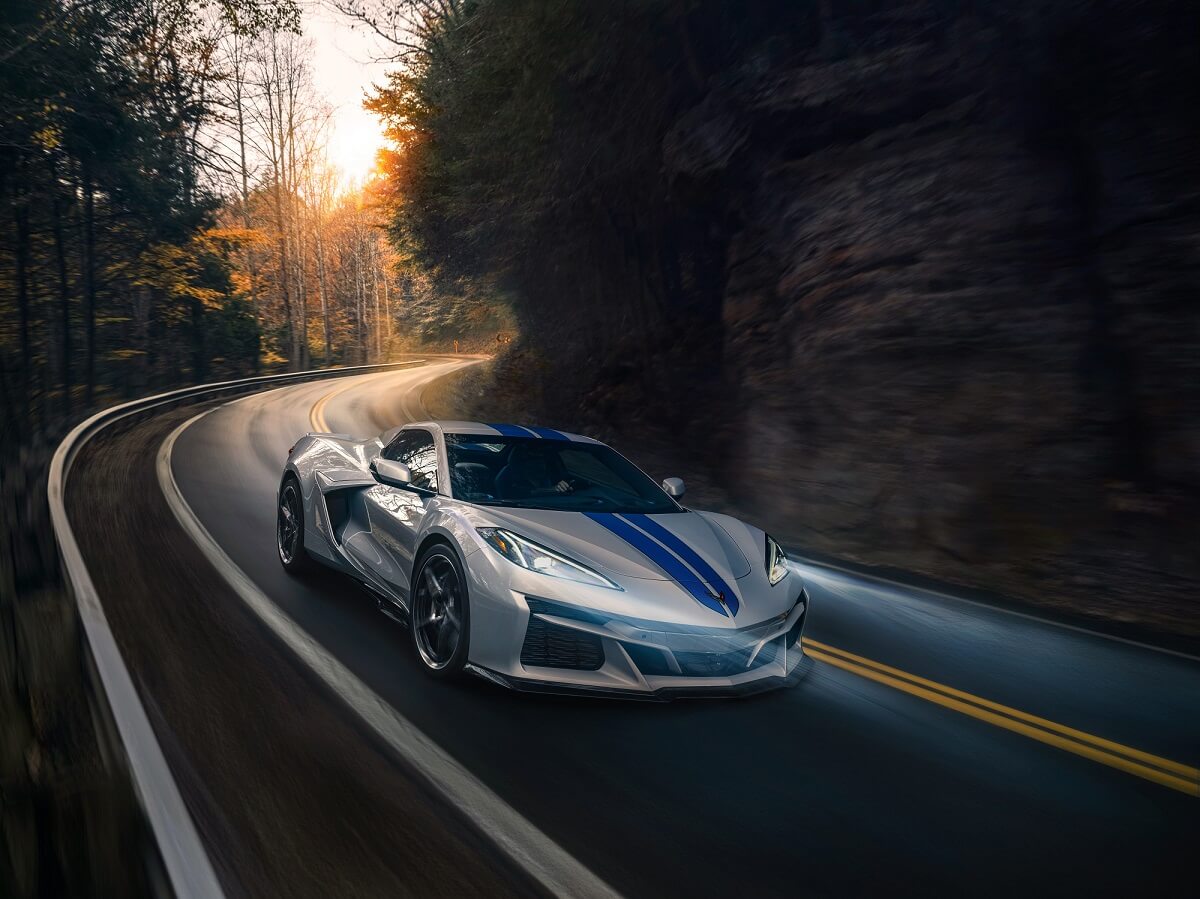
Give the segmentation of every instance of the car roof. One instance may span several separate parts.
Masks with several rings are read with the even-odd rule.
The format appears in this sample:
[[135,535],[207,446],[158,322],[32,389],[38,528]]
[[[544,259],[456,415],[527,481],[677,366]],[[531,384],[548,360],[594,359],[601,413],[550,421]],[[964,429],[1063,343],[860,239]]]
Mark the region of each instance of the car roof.
[[414,428],[422,428],[436,430],[446,433],[473,435],[484,437],[508,436],[551,439],[564,439],[574,442],[590,443],[597,444],[602,442],[584,435],[532,425],[521,425],[506,423],[487,423],[471,421],[439,420],[421,421],[405,425],[403,429]]

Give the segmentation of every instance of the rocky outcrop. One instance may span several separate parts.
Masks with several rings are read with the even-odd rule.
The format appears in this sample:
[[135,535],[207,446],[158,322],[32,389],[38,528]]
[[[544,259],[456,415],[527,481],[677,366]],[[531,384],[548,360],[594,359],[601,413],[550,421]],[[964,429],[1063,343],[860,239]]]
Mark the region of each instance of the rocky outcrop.
[[[936,4],[910,4],[901,14],[859,21],[848,52],[749,62],[682,117],[663,145],[669,173],[691,188],[725,192],[741,225],[729,234],[722,312],[724,378],[733,394],[732,494],[804,545],[1078,606],[1081,601],[1110,616],[1174,621],[1193,599],[1199,567],[1195,502],[1200,489],[1200,119],[1192,115],[1200,70],[1190,13],[1180,4],[1022,5],[993,14],[937,13]],[[1200,633],[1200,608],[1189,626]]]
[[[742,19],[721,19],[711,8],[668,4],[654,66],[636,59],[648,96],[665,97],[664,127],[612,182],[596,214],[570,217],[577,251],[557,253],[519,285],[528,347],[503,363],[500,385],[482,396],[488,415],[505,410],[607,437],[699,487],[699,502],[742,512],[803,547],[933,575],[1094,614],[1200,635],[1200,530],[1194,510],[1200,495],[1200,154],[1198,13],[1182,2],[826,3],[749,4]],[[614,35],[635,25],[605,20]],[[610,129],[631,142],[618,118]]]

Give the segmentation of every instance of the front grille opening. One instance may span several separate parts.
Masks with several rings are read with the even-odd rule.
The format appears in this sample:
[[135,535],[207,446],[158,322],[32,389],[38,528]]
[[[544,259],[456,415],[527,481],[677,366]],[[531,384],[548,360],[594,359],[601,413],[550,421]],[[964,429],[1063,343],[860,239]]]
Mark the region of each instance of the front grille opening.
[[529,620],[520,658],[523,666],[595,671],[604,665],[604,654],[601,638],[596,635],[567,628],[546,621],[532,614]]
[[674,651],[673,656],[680,669],[677,673],[669,667],[665,654],[662,650],[639,644],[621,643],[641,673],[646,676],[729,677],[759,668],[776,661],[783,637],[779,637],[765,645],[751,664],[747,664],[754,647],[725,652],[694,652]]
[[674,674],[667,663],[666,654],[661,650],[640,644],[622,643],[622,647],[626,650],[635,665],[643,675],[652,676],[666,676]]
[[765,662],[764,655],[770,647],[764,647],[752,664],[748,664],[753,649],[749,648],[728,652],[675,652],[674,654],[683,675],[692,677],[715,676],[725,677],[737,675],[761,666]]

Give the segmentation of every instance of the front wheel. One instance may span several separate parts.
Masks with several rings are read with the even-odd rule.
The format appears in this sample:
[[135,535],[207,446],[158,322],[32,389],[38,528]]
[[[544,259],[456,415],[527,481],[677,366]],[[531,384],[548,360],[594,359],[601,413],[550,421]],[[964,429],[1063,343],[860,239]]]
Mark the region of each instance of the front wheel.
[[304,514],[299,482],[294,476],[288,476],[280,488],[277,511],[277,549],[280,560],[284,568],[289,574],[298,575],[309,572],[312,568],[313,564],[304,547]]
[[417,566],[411,593],[409,624],[410,635],[425,670],[432,676],[446,678],[458,675],[466,664],[469,645],[469,626],[470,616],[465,576],[456,554],[449,546],[439,544],[433,546],[422,555]]

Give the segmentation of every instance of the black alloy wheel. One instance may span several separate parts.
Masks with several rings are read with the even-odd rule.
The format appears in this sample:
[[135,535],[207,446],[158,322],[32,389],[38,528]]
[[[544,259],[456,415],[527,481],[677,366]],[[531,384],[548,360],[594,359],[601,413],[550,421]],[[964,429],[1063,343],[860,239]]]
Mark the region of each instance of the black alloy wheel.
[[294,477],[288,477],[280,488],[277,513],[277,547],[280,560],[285,570],[292,574],[300,574],[310,570],[312,563],[304,547],[304,515],[299,483]]
[[448,546],[438,544],[430,548],[421,558],[411,592],[410,635],[425,670],[436,677],[449,677],[460,673],[466,663],[469,640],[469,609],[465,578],[456,555]]

